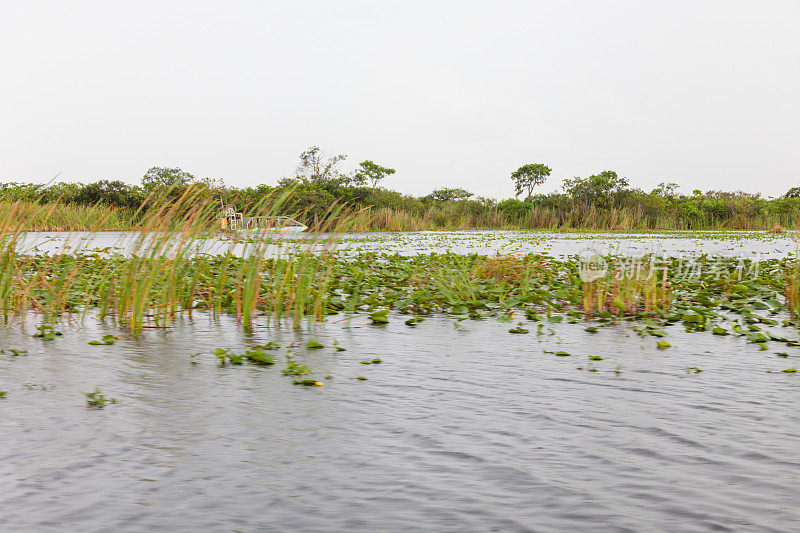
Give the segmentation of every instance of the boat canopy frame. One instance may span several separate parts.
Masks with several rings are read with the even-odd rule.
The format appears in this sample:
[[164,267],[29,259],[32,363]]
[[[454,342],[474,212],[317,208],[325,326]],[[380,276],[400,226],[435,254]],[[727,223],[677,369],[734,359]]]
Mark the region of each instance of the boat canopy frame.
[[244,229],[295,228],[307,229],[306,225],[287,216],[251,216],[246,217],[242,212],[238,212],[234,204],[226,205],[220,197],[221,206],[219,216],[221,229],[240,230]]

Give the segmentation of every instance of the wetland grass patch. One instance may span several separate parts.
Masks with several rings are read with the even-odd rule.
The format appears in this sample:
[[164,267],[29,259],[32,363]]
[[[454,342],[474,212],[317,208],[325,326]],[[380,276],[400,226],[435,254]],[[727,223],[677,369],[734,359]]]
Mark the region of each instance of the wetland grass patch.
[[[428,315],[452,316],[456,321],[490,319],[517,323],[507,331],[516,335],[534,334],[517,340],[532,340],[553,331],[546,324],[577,325],[588,335],[599,335],[610,324],[623,325],[643,337],[650,337],[659,350],[671,346],[664,338],[673,326],[688,332],[738,338],[765,349],[776,342],[792,347],[800,346],[800,338],[769,328],[797,329],[800,300],[800,262],[781,259],[762,260],[758,267],[736,258],[715,258],[700,254],[690,259],[695,268],[677,259],[648,257],[631,266],[625,257],[603,256],[604,271],[588,279],[580,258],[557,259],[543,254],[509,254],[490,256],[477,254],[425,253],[409,256],[356,250],[344,255],[335,249],[336,233],[316,234],[292,241],[271,233],[225,234],[209,227],[208,220],[216,215],[216,206],[188,192],[176,203],[160,208],[139,222],[140,236],[132,248],[121,253],[82,249],[68,253],[19,253],[16,247],[24,226],[7,214],[0,222],[0,315],[7,326],[34,316],[40,324],[37,337],[48,341],[58,338],[57,323],[97,318],[110,320],[136,336],[148,328],[169,328],[178,316],[202,313],[214,318],[229,314],[245,329],[286,325],[296,328],[325,321],[336,314],[348,319],[361,316],[370,325],[391,327],[395,317],[403,314],[406,326],[417,327]],[[237,354],[224,350],[215,354],[221,365],[273,365],[275,345],[268,345]],[[302,382],[310,369],[289,353],[285,373]],[[276,215],[288,199],[274,196],[259,212]],[[208,254],[203,252],[205,244],[225,238],[229,248],[223,253]],[[348,214],[333,206],[327,219],[343,221]],[[90,344],[111,345],[117,337],[107,336]],[[323,349],[322,343],[308,341],[306,349]]]

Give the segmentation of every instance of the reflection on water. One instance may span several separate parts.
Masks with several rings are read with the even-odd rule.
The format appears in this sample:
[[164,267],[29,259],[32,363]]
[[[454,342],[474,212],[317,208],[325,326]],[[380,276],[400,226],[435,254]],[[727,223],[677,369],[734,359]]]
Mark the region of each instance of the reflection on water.
[[[800,363],[793,353],[786,359],[739,339],[684,333],[679,326],[666,327],[673,349],[657,351],[652,338],[638,337],[623,325],[588,336],[579,325],[553,324],[553,335],[509,335],[507,322],[429,319],[410,329],[398,316],[385,328],[367,326],[365,317],[307,332],[262,329],[249,338],[231,321],[185,320],[169,330],[149,330],[139,339],[124,338],[111,347],[86,345],[106,332],[97,322],[80,329],[62,328],[65,337],[47,343],[15,329],[0,332],[0,348],[28,349],[29,356],[0,355],[0,388],[9,392],[0,403],[0,480],[0,521],[5,531],[274,531],[316,531],[753,530],[797,530],[800,520],[797,503],[800,376],[775,372]],[[298,387],[281,374],[282,361],[272,367],[217,367],[212,352],[217,346],[238,350],[271,340],[289,345],[326,385],[316,388]],[[88,409],[80,392],[97,387],[121,403],[99,410]],[[328,347],[310,351],[301,346],[311,338]],[[358,363],[376,356],[384,361],[379,366]],[[701,374],[686,374],[688,365],[702,368]],[[570,357],[558,357],[543,350],[570,352]],[[334,338],[348,351],[330,349]]]

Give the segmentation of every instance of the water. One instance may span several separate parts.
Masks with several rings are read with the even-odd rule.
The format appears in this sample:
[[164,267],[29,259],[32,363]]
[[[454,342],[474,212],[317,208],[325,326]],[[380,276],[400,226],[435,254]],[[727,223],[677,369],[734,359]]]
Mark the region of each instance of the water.
[[[795,352],[785,359],[738,338],[685,333],[680,326],[666,327],[673,348],[657,351],[654,337],[639,337],[622,323],[589,336],[580,325],[552,324],[546,335],[509,335],[509,323],[431,318],[410,329],[395,314],[387,327],[368,326],[365,316],[307,331],[260,329],[248,337],[230,320],[184,319],[168,330],[148,330],[139,338],[124,337],[111,346],[89,346],[87,342],[118,331],[90,319],[84,327],[63,327],[64,336],[48,343],[31,337],[32,332],[13,329],[0,332],[0,348],[28,349],[28,356],[0,355],[0,388],[9,392],[0,403],[0,522],[4,531],[554,531],[797,531],[800,527],[800,446],[800,375],[779,372],[800,362]],[[271,340],[290,345],[324,387],[293,386],[280,356],[274,367],[217,366],[212,351],[219,346],[237,351]],[[100,410],[87,408],[82,393],[97,387],[120,402]],[[312,338],[327,346],[313,351],[302,346]],[[561,358],[545,351],[567,350],[572,355]],[[380,365],[359,364],[376,357],[383,359]],[[688,366],[702,368],[701,374],[686,374]],[[348,351],[332,350],[334,338]],[[588,355],[603,355],[603,361],[589,362]]]
[[[338,235],[299,233],[287,233],[277,237],[274,245],[268,248],[267,253],[275,254],[300,246],[310,247],[315,240],[321,241],[315,248],[335,246],[343,254],[374,251],[409,255],[448,251],[461,254],[472,253],[491,255],[498,253],[544,253],[559,257],[579,254],[590,249],[602,253],[630,254],[655,253],[673,256],[703,253],[752,258],[784,257],[798,254],[797,234],[793,233],[775,235],[762,232],[746,232],[742,231],[670,232],[655,234],[562,233],[541,231],[491,231],[444,232],[436,231],[397,233],[347,233]],[[141,235],[137,232],[110,232],[30,232],[21,236],[17,248],[22,253],[46,252],[73,253],[78,250],[107,249],[112,252],[128,253]],[[236,255],[246,253],[245,244],[237,242],[234,237],[198,241],[195,245],[200,252],[215,254],[230,252]]]

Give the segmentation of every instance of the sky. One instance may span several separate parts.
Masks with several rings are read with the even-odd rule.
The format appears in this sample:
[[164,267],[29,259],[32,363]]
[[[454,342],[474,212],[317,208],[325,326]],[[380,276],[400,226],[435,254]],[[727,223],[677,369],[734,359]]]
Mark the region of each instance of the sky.
[[800,182],[800,1],[644,1],[412,1],[139,1],[135,2],[0,0],[0,181],[42,182],[117,179],[134,184],[152,166],[179,167],[200,177],[219,178],[234,186],[269,184],[294,173],[300,152],[313,145],[347,156],[345,170],[366,159],[397,170],[383,185],[416,196],[440,187],[461,187],[484,197],[506,198],[514,195],[510,173],[525,163],[546,163],[553,173],[540,192],[558,191],[562,179],[613,169],[646,191],[663,181],[677,182],[686,195],[693,190],[739,190],[777,197]]

